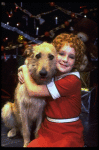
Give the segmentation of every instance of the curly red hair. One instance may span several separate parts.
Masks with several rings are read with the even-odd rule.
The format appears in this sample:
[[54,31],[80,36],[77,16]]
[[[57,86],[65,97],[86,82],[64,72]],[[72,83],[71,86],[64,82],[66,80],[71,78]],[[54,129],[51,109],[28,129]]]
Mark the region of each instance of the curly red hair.
[[79,37],[78,39],[78,36],[71,33],[72,34],[64,33],[59,34],[61,35],[56,36],[52,43],[55,47],[58,53],[62,47],[66,44],[68,43],[70,46],[71,48],[72,46],[75,50],[75,55],[76,53],[75,58],[75,69],[76,67],[79,71],[80,66],[82,63],[84,56],[86,48],[84,43],[83,42]]

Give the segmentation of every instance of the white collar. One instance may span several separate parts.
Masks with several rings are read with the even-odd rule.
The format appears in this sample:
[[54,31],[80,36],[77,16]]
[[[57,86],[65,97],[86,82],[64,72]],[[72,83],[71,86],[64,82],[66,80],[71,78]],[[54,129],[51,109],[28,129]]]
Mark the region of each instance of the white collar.
[[68,75],[72,75],[72,74],[76,76],[80,79],[80,74],[77,70],[76,72],[72,72],[68,73],[58,76],[55,77],[55,80],[58,80]]

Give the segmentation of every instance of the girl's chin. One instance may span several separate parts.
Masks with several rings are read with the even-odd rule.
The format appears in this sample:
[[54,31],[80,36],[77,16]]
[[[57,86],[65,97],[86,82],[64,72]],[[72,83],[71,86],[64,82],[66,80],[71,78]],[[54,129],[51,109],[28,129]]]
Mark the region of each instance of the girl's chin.
[[59,71],[59,72],[64,73],[70,72],[72,69],[72,67],[68,66],[58,65],[57,68]]
[[73,69],[69,67],[64,67],[66,68],[61,68],[58,70],[62,73],[66,73],[71,71]]

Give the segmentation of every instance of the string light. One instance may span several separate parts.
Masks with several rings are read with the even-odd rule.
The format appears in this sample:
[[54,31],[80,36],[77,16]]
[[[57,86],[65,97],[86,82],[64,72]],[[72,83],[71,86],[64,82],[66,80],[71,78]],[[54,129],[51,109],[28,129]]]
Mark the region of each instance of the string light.
[[87,15],[84,15],[84,18],[87,18]]
[[9,13],[8,17],[11,18],[12,17]]
[[51,11],[46,12],[36,15],[36,16],[31,14],[30,12],[25,9],[23,9],[20,7],[15,3],[14,3],[16,7],[17,7],[23,12],[26,14],[28,14],[30,17],[35,18],[36,18],[40,15],[41,17],[41,15],[45,15],[53,12],[57,10],[58,9],[55,9]]
[[16,26],[19,26],[20,24],[21,23],[17,23]]
[[8,40],[8,37],[4,38],[7,40]]
[[7,22],[7,25],[9,25],[9,22]]
[[[16,32],[21,35],[23,35],[26,39],[30,40],[35,43],[41,43],[43,42],[37,39],[39,38],[34,39],[36,38],[30,36],[30,35],[27,34],[15,27],[13,27],[9,25],[2,22],[1,23],[1,27],[2,27],[9,30]],[[8,50],[10,48],[8,47],[5,49]]]

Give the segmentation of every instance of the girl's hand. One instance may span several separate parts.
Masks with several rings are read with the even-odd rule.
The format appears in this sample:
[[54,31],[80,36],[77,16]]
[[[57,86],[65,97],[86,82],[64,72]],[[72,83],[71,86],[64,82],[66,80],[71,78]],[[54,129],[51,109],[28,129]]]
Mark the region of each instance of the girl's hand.
[[49,92],[46,86],[47,85],[37,85],[37,84],[33,79],[30,72],[29,71],[27,67],[27,65],[22,65],[19,69],[18,78],[21,83],[24,83],[25,81],[25,85],[27,89],[28,94],[31,98],[31,96],[40,97],[50,96]]
[[25,82],[24,79],[24,74],[27,72],[29,72],[30,76],[33,76],[33,73],[31,71],[30,73],[27,67],[27,65],[23,65],[19,67],[18,70],[18,80],[21,81],[19,82],[23,84]]
[[18,78],[19,82],[23,84],[24,82],[23,70],[24,66],[25,66],[27,65],[23,65],[19,67],[18,70]]
[[21,84],[25,83],[24,82],[23,72],[21,71],[19,71],[18,74],[18,79]]

